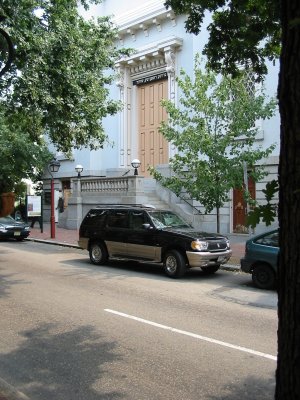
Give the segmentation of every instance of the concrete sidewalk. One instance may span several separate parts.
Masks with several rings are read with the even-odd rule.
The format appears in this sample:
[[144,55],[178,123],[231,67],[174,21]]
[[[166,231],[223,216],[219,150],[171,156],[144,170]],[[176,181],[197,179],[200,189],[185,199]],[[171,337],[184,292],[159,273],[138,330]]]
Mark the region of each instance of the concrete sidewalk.
[[[59,244],[65,246],[78,248],[78,242],[79,234],[78,230],[70,230],[58,227],[57,225],[55,228],[55,237],[53,240],[51,237],[50,224],[43,224],[43,233],[38,226],[38,224],[33,228],[31,228],[29,239],[32,240],[41,241],[54,244]],[[240,263],[240,259],[244,254],[245,242],[250,236],[246,234],[229,234],[227,235],[230,240],[231,246],[233,253],[228,265],[234,265],[238,267]]]

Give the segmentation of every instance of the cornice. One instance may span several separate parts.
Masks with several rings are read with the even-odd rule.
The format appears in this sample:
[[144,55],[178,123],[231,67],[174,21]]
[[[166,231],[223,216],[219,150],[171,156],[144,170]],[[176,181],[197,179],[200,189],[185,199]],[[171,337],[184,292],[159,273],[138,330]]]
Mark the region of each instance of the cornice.
[[152,43],[140,48],[137,52],[129,56],[119,60],[118,64],[128,65],[142,62],[146,59],[152,58],[156,58],[164,57],[166,51],[173,50],[179,50],[183,43],[183,39],[175,36],[171,36],[158,41]]
[[164,0],[152,0],[133,10],[118,16],[114,19],[114,23],[116,24],[119,29],[119,37],[121,41],[124,36],[130,34],[134,40],[135,38],[135,33],[140,30],[144,31],[145,36],[148,36],[148,27],[155,25],[159,32],[161,29],[161,23],[166,20],[170,20],[173,26],[177,25],[174,12],[170,9],[166,10],[164,6]]

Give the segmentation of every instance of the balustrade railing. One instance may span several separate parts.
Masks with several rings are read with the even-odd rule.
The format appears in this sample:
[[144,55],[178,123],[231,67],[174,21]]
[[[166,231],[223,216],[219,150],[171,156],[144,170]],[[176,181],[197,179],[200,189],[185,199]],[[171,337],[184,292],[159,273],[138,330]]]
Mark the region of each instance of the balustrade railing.
[[81,181],[81,192],[89,193],[94,192],[128,192],[129,186],[129,177],[117,177],[115,178],[103,178],[83,179]]

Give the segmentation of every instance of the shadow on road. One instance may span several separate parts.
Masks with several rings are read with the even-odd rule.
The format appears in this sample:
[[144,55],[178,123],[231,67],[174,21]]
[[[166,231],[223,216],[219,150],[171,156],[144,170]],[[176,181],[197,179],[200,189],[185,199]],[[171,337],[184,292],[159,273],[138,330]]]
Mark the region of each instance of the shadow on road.
[[0,356],[0,365],[1,377],[12,384],[32,399],[62,399],[67,400],[86,399],[90,400],[113,399],[121,399],[123,395],[113,390],[103,391],[98,391],[94,388],[97,383],[101,389],[101,380],[106,371],[105,364],[119,361],[120,357],[114,351],[115,344],[106,340],[91,327],[87,326],[65,332],[59,332],[59,327],[52,324],[44,324],[35,329],[29,330],[21,333],[24,339],[23,343],[15,350]]

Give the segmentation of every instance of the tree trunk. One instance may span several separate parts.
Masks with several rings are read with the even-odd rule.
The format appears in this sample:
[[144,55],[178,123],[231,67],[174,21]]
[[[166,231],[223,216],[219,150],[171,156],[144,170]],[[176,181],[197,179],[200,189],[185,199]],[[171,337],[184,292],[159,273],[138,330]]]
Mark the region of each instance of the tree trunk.
[[280,190],[279,195],[280,251],[278,270],[278,315],[279,319],[278,336],[278,360],[276,376],[276,391],[275,398],[282,400],[300,400],[300,394],[300,4],[299,0],[281,0],[282,49],[279,82],[279,103],[281,119],[281,143],[279,173]]

